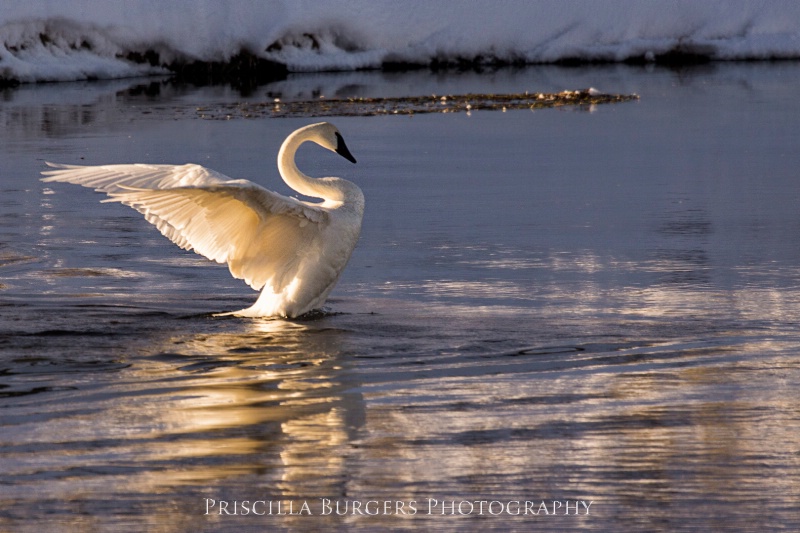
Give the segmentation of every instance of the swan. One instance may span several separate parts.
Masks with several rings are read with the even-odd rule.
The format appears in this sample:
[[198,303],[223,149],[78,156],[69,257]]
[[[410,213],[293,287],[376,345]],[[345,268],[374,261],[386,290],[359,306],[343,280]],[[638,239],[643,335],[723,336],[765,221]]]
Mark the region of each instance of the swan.
[[337,128],[330,123],[322,122],[297,129],[286,138],[279,150],[277,163],[281,177],[293,190],[306,196],[323,199],[321,203],[306,202],[268,190],[248,180],[231,178],[196,164],[174,165],[126,164],[102,166],[80,166],[46,163],[55,170],[42,171],[42,182],[64,182],[92,188],[109,196],[101,202],[118,202],[136,209],[165,236],[183,249],[191,250],[214,261],[227,264],[232,275],[262,292],[251,307],[221,315],[294,318],[321,307],[342,273],[359,238],[364,210],[364,197],[360,188],[352,182],[336,177],[312,178],[299,171],[295,162],[296,150],[309,140],[356,163]]

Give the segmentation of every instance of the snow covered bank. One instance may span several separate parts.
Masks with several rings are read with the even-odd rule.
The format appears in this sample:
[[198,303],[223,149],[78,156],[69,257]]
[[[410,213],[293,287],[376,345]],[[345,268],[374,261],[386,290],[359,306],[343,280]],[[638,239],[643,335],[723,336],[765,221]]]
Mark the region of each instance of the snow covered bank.
[[0,80],[25,82],[112,78],[179,71],[187,75],[250,76],[254,71],[270,77],[289,71],[351,70],[380,68],[388,66],[493,63],[545,63],[569,61],[656,61],[662,58],[727,60],[800,59],[800,3],[793,0],[650,0],[534,0],[528,1],[390,0],[240,0],[231,3],[214,0],[133,0],[45,0],[29,1],[7,0],[0,11]]

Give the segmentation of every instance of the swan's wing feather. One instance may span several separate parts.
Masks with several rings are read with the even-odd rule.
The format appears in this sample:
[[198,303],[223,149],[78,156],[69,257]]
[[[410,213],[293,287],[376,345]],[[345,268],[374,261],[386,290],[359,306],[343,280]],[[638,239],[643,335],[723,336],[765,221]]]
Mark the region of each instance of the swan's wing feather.
[[[300,262],[328,221],[328,214],[318,207],[267,190],[247,180],[224,180],[222,175],[195,165],[172,167],[165,165],[114,165],[109,167],[68,167],[49,172],[46,181],[62,181],[92,187],[110,195],[106,201],[118,202],[132,207],[141,213],[167,237],[182,248],[192,250],[212,260],[227,264],[233,276],[244,280],[257,291],[268,283],[276,289],[281,289],[292,280]],[[181,182],[187,175],[199,183],[195,185],[183,186],[169,185]],[[195,167],[181,171],[185,167]]]
[[82,166],[48,163],[54,170],[41,172],[46,176],[42,181],[47,182],[65,182],[84,186],[106,193],[119,192],[125,188],[164,189],[185,186],[204,186],[224,183],[230,180],[227,176],[196,164],[170,165],[129,164],[98,166]]

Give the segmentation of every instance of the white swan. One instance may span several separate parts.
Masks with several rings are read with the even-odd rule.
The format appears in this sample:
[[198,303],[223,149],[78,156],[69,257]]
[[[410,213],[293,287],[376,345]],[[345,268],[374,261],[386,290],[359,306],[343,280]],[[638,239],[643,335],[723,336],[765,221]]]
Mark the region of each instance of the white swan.
[[299,171],[295,163],[296,149],[306,141],[312,141],[356,163],[338,130],[331,124],[323,122],[298,129],[287,137],[278,153],[278,169],[284,181],[300,194],[325,200],[320,203],[305,202],[267,190],[249,180],[233,180],[219,173],[195,164],[178,166],[134,164],[101,166],[48,165],[57,169],[43,172],[43,182],[67,182],[93,188],[110,196],[103,202],[120,202],[139,211],[167,237],[183,249],[189,249],[219,263],[227,263],[233,276],[244,280],[256,290],[263,289],[255,304],[247,309],[225,314],[249,317],[275,316],[293,318],[322,306],[346,265],[359,237],[364,207],[364,196],[359,187],[349,181],[333,177],[313,179]]

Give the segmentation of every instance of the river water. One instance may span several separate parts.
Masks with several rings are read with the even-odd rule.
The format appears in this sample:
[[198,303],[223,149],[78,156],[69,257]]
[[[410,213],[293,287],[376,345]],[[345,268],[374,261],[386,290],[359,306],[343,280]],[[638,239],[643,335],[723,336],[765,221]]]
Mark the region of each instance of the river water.
[[[296,76],[246,95],[221,87],[175,87],[156,79],[44,85],[2,91],[0,122],[0,530],[23,531],[476,530],[652,531],[800,529],[800,149],[800,63],[713,64],[677,70],[625,66],[545,67],[478,73],[355,73]],[[197,107],[300,98],[554,91],[591,87],[613,93],[638,93],[640,101],[576,109],[333,118],[359,162],[356,166],[313,147],[301,149],[299,167],[312,175],[338,175],[359,183],[368,199],[362,238],[322,317],[296,321],[219,318],[212,313],[249,307],[257,295],[220,266],[173,246],[135,212],[81,187],[39,182],[44,160],[75,164],[195,162],[289,195],[274,166],[281,139],[314,117],[204,120]]]

